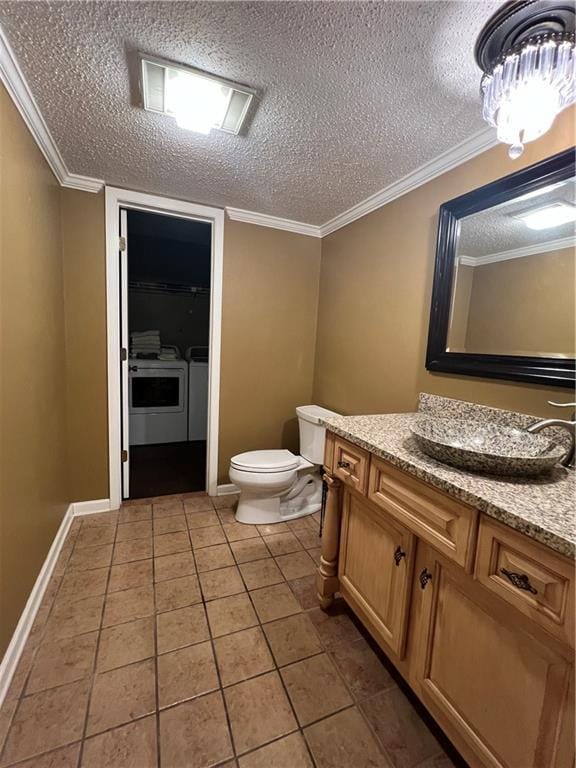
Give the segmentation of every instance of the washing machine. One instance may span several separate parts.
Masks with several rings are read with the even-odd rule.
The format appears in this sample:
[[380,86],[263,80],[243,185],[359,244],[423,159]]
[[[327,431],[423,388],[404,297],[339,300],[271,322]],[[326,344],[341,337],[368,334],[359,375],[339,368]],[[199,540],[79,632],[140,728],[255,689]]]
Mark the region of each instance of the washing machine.
[[138,445],[182,442],[188,440],[188,383],[189,363],[184,360],[159,360],[131,359],[129,366],[129,425],[130,445]]

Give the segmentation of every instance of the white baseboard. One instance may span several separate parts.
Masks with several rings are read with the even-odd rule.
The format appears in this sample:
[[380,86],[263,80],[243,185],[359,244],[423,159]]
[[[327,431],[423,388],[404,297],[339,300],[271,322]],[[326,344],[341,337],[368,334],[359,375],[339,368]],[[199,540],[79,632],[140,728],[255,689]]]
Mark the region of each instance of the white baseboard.
[[75,502],[71,505],[73,509],[73,516],[78,516],[111,511],[111,504],[110,499],[101,499],[99,500],[95,500],[79,502]]
[[64,516],[34,585],[5,654],[0,665],[0,706],[2,705],[34,621],[62,547],[65,540],[74,516],[74,505],[70,504]]
[[239,488],[233,484],[223,484],[217,486],[217,494],[218,496],[234,494],[239,492]]

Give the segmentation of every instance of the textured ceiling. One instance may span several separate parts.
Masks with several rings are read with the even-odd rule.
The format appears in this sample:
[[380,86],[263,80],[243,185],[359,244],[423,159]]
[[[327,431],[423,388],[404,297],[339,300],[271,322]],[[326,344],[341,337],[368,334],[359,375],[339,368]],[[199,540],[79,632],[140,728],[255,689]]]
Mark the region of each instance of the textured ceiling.
[[[482,129],[479,95],[479,72],[473,61],[473,42],[484,21],[501,5],[501,0],[403,2],[81,2],[26,2],[1,0],[0,21],[70,172],[106,179],[107,183],[216,205],[237,207],[320,225]],[[183,131],[169,118],[139,109],[133,53],[138,50],[192,65],[259,89],[259,103],[244,137],[214,132],[208,137]]]
[[514,214],[540,208],[558,201],[576,204],[576,183],[573,179],[554,186],[547,192],[529,199],[521,198],[462,219],[458,250],[459,255],[477,257],[516,249],[566,238],[576,241],[574,224],[570,223],[542,230],[529,229],[524,222],[513,218]]

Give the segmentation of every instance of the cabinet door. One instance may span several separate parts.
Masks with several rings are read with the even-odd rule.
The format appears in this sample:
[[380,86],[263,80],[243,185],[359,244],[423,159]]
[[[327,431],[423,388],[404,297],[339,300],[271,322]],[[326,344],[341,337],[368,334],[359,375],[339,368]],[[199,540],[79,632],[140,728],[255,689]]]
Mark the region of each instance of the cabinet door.
[[387,519],[383,513],[364,499],[347,491],[344,496],[342,530],[339,563],[340,592],[360,616],[376,638],[399,658],[404,656],[407,620],[415,546],[415,537],[401,525]]
[[573,765],[573,719],[572,696],[573,661],[570,649],[545,635],[539,627],[532,628],[529,620],[489,593],[459,568],[424,545],[419,549],[414,580],[411,659],[411,682],[420,697],[472,765],[494,768],[566,768]]

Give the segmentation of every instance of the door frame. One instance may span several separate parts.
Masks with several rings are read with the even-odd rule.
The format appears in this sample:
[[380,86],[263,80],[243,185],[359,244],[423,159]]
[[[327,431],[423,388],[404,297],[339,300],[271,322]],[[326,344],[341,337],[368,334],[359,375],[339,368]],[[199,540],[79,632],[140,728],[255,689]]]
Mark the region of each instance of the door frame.
[[221,337],[224,225],[224,210],[179,200],[108,186],[105,190],[107,336],[108,425],[109,479],[110,509],[118,509],[122,500],[121,444],[122,435],[121,422],[120,297],[119,242],[119,211],[123,208],[208,222],[212,225],[209,351],[208,378],[208,414],[206,470],[206,488],[209,495],[217,495]]

